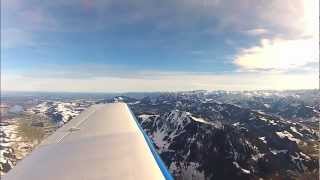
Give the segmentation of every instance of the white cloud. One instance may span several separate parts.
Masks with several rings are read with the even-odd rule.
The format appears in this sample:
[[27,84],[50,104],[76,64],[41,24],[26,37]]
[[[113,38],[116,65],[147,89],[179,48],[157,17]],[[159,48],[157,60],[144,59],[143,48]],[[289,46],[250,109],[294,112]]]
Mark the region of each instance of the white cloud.
[[260,35],[267,34],[268,32],[268,30],[267,29],[259,28],[255,28],[257,29],[252,29],[245,31],[246,34],[255,36]]
[[[84,21],[82,16],[60,16],[48,11],[53,7],[57,9],[64,6],[76,6],[75,10],[80,7],[78,1],[47,1],[35,6],[31,3],[13,0],[5,4],[6,11],[1,11],[2,17],[7,17],[1,26],[12,31],[6,31],[7,35],[3,35],[6,46],[11,47],[32,42],[33,37],[39,32],[54,30],[73,32],[77,29],[92,30],[96,23],[107,26],[115,25],[123,21],[130,23],[148,20],[156,26],[164,28],[188,29],[188,27],[194,27],[204,20],[212,22],[212,27],[203,27],[211,30],[223,32],[228,31],[245,32],[254,35],[269,35],[261,40],[260,44],[239,51],[234,62],[243,72],[262,69],[274,69],[277,73],[246,73],[215,75],[200,75],[184,73],[134,73],[130,79],[127,75],[120,75],[126,70],[119,72],[105,72],[104,68],[96,73],[89,69],[82,74],[72,74],[72,71],[58,71],[53,74],[60,77],[53,78],[52,74],[35,76],[25,76],[17,74],[2,73],[1,80],[2,89],[7,90],[70,91],[141,91],[208,89],[228,89],[232,90],[251,89],[280,89],[313,88],[317,87],[317,72],[291,74],[279,73],[301,68],[311,63],[317,62],[317,58],[319,54],[319,0],[272,0],[268,1],[236,0],[210,1],[206,2],[193,0],[187,1],[171,1],[162,8],[157,2],[141,1],[120,2],[117,7],[126,7],[130,12],[113,14],[108,10],[115,1],[95,1],[91,10],[97,10],[97,16],[96,21]],[[231,39],[226,40],[227,44],[235,44]],[[198,51],[190,53],[202,54]],[[71,18],[65,21],[65,17]]]
[[[307,31],[308,34],[317,32],[315,22],[319,21],[319,0],[270,0],[266,1],[238,0],[222,0],[213,2],[212,4],[210,0],[207,4],[202,1],[198,1],[198,5],[196,7],[197,11],[206,13],[207,15],[216,17],[219,23],[218,27],[214,24],[213,31],[218,29],[223,32],[227,30],[230,31],[240,32],[249,31],[248,33],[258,34],[265,33],[264,31],[268,29],[268,34],[287,38],[290,37],[304,36]],[[197,4],[195,3],[191,5]]]
[[151,75],[155,78],[134,77],[136,78],[102,77],[98,77],[89,79],[71,78],[64,78],[66,79],[50,77],[46,78],[36,77],[27,77],[19,75],[15,75],[5,74],[5,76],[1,76],[1,84],[2,90],[39,91],[57,91],[80,92],[118,92],[141,91],[179,91],[203,89],[212,90],[243,90],[266,89],[276,89],[280,90],[285,89],[312,89],[317,87],[317,75],[315,71],[310,73],[294,74],[286,74],[280,73],[276,74],[260,73],[244,73],[216,75],[204,74],[195,74],[191,75],[186,73],[154,73]]
[[[266,38],[262,38],[259,45],[240,50],[235,57],[234,63],[239,66],[240,70],[245,71],[247,70],[252,71],[266,70],[281,71],[295,71],[303,68],[307,65],[314,64],[319,61],[319,1],[307,0],[303,1],[295,1],[295,3],[287,2],[278,7],[274,0],[269,4],[274,6],[274,10],[268,12],[270,15],[266,14],[264,18],[276,25],[273,30],[276,31],[278,27],[283,26],[289,36],[273,34],[273,36]],[[259,31],[254,30],[250,33],[254,34],[259,33],[263,33],[263,31],[257,30]],[[275,12],[280,12],[280,10],[284,10],[279,16],[275,16]],[[262,14],[267,12],[263,11]]]
[[270,40],[266,39],[261,40],[261,44],[258,46],[248,48],[241,51],[239,53],[236,57],[234,63],[240,67],[240,68],[250,70],[269,69],[282,71],[286,71],[299,68],[311,63],[312,62],[318,62],[319,48],[316,41],[311,38],[306,39],[289,40],[279,39],[274,39]]

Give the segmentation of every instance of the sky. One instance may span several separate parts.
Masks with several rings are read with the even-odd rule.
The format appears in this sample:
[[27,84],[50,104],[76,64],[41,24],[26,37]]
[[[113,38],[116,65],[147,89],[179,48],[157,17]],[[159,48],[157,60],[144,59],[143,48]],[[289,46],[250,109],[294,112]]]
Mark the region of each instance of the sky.
[[119,92],[142,91],[221,90],[292,89],[313,89],[318,87],[319,48],[319,0],[149,0],[54,0],[3,0],[1,4],[1,89],[5,91],[54,91],[77,92]]

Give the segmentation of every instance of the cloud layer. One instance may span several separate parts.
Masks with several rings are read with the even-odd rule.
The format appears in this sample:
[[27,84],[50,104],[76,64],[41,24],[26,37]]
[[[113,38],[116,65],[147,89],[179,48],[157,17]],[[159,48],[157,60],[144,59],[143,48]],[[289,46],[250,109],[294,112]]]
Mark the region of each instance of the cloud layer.
[[[246,0],[215,0],[209,1],[187,0],[167,0],[161,1],[139,0],[135,1],[71,0],[42,1],[38,0],[12,0],[2,2],[1,20],[2,80],[2,88],[8,90],[76,91],[129,91],[207,89],[276,89],[313,88],[317,87],[317,70],[319,58],[319,0],[264,0],[260,1]],[[296,84],[297,80],[304,84]]]
[[274,39],[270,40],[266,39],[261,40],[261,45],[242,50],[237,56],[234,63],[244,70],[257,70],[255,71],[262,70],[285,71],[295,70],[303,67],[311,63],[315,63],[319,61],[319,50],[317,46],[317,41],[311,38],[306,39],[288,40],[278,39]]
[[241,73],[243,74],[215,75],[201,75],[179,74],[174,74],[158,75],[152,74],[153,78],[133,77],[125,77],[121,78],[117,77],[98,77],[89,79],[69,78],[60,79],[54,78],[27,77],[12,75],[7,75],[1,82],[1,87],[7,90],[34,91],[55,91],[78,92],[119,92],[142,91],[179,91],[205,89],[206,90],[245,90],[268,89],[276,90],[299,89],[312,89],[316,88],[315,81],[317,81],[317,77],[312,73],[296,74],[292,75],[284,74],[267,74]]

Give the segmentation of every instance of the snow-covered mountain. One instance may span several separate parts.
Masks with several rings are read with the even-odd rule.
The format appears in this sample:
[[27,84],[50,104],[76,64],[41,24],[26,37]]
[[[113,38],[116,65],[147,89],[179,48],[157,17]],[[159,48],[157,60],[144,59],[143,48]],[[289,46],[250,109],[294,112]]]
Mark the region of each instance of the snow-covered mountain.
[[[144,129],[153,140],[161,156],[173,174],[178,179],[257,179],[261,178],[268,179],[313,179],[318,177],[318,137],[319,129],[310,122],[319,122],[319,112],[314,105],[309,104],[307,110],[301,107],[308,106],[302,101],[296,105],[292,105],[290,101],[285,101],[286,96],[273,101],[279,101],[283,103],[271,112],[264,109],[252,108],[235,103],[227,103],[210,98],[210,93],[198,92],[194,93],[181,93],[163,94],[155,98],[146,98],[130,105]],[[265,102],[258,98],[257,104]],[[289,112],[296,115],[287,116]],[[301,121],[295,121],[297,116]],[[307,115],[299,111],[306,111]],[[256,95],[254,99],[262,95]],[[288,112],[283,115],[284,110]]]
[[91,103],[77,102],[72,102],[66,101],[68,102],[58,101],[43,101],[43,102],[32,108],[28,109],[29,112],[37,114],[42,114],[47,116],[50,118],[59,125],[62,125],[81,113],[84,110],[89,106],[91,105]]
[[[36,96],[26,100],[22,98],[18,103],[16,98],[7,102],[14,111],[5,108],[8,114],[1,113],[0,136],[2,140],[0,147],[0,152],[2,156],[0,160],[0,173],[6,172],[14,166],[17,161],[26,155],[21,149],[29,148],[28,153],[34,146],[27,138],[22,145],[21,140],[25,135],[18,132],[20,119],[26,121],[29,128],[42,129],[47,135],[53,132],[57,126],[62,125],[79,114],[83,110],[93,104],[124,101],[129,105],[143,128],[152,139],[162,158],[176,179],[241,179],[305,179],[310,180],[317,179],[319,175],[319,131],[320,109],[320,92],[316,90],[303,90],[299,91],[249,91],[245,92],[227,91],[199,91],[168,93],[138,93],[118,95],[95,98],[74,97],[70,99],[59,97],[52,98],[44,97],[40,98]],[[19,114],[15,114],[22,109],[14,105],[21,105],[24,111]],[[21,145],[17,149],[16,144]]]
[[69,100],[71,99],[60,100],[45,98],[38,100],[38,97],[29,97],[27,102],[24,97],[18,97],[13,100],[6,100],[12,105],[8,106],[1,106],[0,137],[0,176],[7,172],[16,165],[16,163],[30,153],[44,138],[53,133],[56,129],[69,121],[76,116],[82,111],[96,101],[76,100]]

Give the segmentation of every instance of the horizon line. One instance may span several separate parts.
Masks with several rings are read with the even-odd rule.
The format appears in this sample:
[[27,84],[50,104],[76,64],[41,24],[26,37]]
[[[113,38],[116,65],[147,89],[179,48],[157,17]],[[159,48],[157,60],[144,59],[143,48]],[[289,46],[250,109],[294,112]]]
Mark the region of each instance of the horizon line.
[[298,91],[305,90],[309,91],[318,90],[320,91],[320,89],[316,88],[309,88],[305,89],[268,89],[240,90],[226,90],[222,89],[212,90],[199,89],[191,90],[175,90],[167,91],[169,90],[150,91],[131,91],[115,92],[109,91],[111,92],[107,92],[98,91],[100,92],[81,91],[36,91],[30,90],[32,91],[25,90],[21,91],[17,90],[1,90],[0,93],[1,95],[7,93],[56,93],[83,94],[118,94],[137,93],[170,93],[189,92],[201,91],[212,92],[222,91],[229,92],[244,92],[263,91],[283,91],[281,92],[290,91]]

